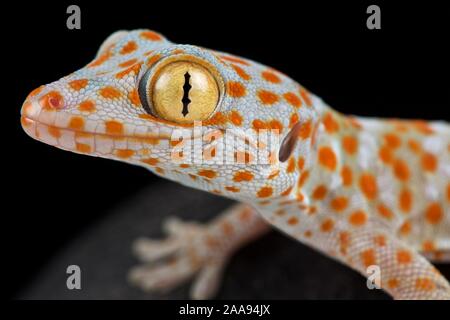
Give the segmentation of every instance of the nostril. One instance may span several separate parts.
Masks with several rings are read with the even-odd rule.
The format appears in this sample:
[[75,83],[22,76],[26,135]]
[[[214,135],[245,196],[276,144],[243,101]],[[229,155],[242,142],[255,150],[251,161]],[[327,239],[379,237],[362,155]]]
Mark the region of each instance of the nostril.
[[61,100],[55,97],[50,97],[48,101],[51,106],[55,108],[60,108],[61,106]]
[[39,100],[39,102],[42,108],[45,109],[51,110],[52,109],[62,109],[64,106],[64,100],[62,95],[57,91],[51,91],[43,95]]

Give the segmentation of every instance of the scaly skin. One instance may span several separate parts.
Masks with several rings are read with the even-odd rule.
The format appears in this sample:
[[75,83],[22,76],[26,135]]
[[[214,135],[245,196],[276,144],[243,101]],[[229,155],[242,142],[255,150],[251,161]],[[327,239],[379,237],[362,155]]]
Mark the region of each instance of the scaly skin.
[[[424,256],[439,261],[450,261],[450,126],[444,122],[436,122],[366,119],[341,115],[288,77],[275,70],[249,60],[193,46],[173,44],[157,33],[147,30],[119,31],[110,36],[101,47],[95,60],[83,68],[55,82],[34,90],[27,98],[22,108],[22,126],[31,137],[69,151],[127,162],[145,167],[156,174],[189,186],[235,199],[241,203],[206,226],[170,221],[167,226],[170,236],[162,241],[144,239],[136,243],[135,250],[144,261],[164,263],[135,268],[130,275],[131,281],[146,289],[169,289],[198,273],[192,292],[194,298],[207,298],[213,296],[220,282],[220,275],[230,254],[240,246],[266,232],[270,224],[308,245],[367,275],[366,268],[372,265],[380,266],[382,287],[396,299],[450,299],[450,285]],[[150,81],[159,65],[167,61],[189,60],[209,68],[223,87],[218,105],[212,115],[203,124],[202,133],[216,136],[214,142],[198,139],[194,132],[192,140],[208,157],[202,162],[190,161],[192,153],[174,153],[173,135],[179,128],[193,134],[193,123],[181,124],[165,120],[146,111],[143,100],[148,99],[139,88],[141,81]],[[270,150],[270,163],[252,163],[258,150],[265,146],[248,139],[248,132],[276,128],[288,144]],[[244,162],[220,163],[212,150],[222,143],[227,129],[246,147],[245,151],[233,151],[232,157],[244,156]]]

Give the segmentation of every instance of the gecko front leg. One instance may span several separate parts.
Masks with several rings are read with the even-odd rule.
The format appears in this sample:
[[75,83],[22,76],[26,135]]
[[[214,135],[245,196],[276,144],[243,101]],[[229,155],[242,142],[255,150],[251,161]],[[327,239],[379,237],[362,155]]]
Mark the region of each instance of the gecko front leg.
[[252,207],[244,204],[239,204],[231,207],[213,221],[205,225],[201,225],[197,223],[182,222],[175,218],[168,219],[165,225],[168,237],[162,240],[146,239],[138,239],[133,246],[136,254],[145,264],[132,269],[129,276],[131,282],[145,290],[154,291],[167,291],[196,276],[190,294],[193,299],[205,299],[213,297],[219,288],[223,271],[231,255],[242,246],[268,232],[270,228]]
[[407,244],[398,239],[391,233],[380,228],[369,227],[358,230],[343,230],[336,232],[335,241],[338,245],[339,249],[334,246],[331,248],[322,248],[329,252],[336,252],[336,257],[353,268],[357,270],[366,277],[369,275],[367,271],[370,266],[379,266],[381,286],[386,291],[395,299],[406,300],[423,300],[434,299],[446,300],[450,299],[450,287],[448,282],[430,262],[413,248]]

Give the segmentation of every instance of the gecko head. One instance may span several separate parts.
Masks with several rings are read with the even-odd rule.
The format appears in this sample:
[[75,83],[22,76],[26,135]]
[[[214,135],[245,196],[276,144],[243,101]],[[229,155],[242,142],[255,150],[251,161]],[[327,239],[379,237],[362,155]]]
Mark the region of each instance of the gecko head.
[[309,140],[315,114],[312,99],[306,90],[286,76],[275,70],[249,60],[195,46],[173,44],[157,33],[149,30],[115,32],[102,44],[95,59],[80,70],[31,92],[22,106],[21,121],[23,128],[31,137],[59,148],[79,153],[113,159],[145,166],[155,173],[191,186],[242,200],[248,199],[277,197],[293,189],[302,159],[300,148],[294,148],[297,140]]

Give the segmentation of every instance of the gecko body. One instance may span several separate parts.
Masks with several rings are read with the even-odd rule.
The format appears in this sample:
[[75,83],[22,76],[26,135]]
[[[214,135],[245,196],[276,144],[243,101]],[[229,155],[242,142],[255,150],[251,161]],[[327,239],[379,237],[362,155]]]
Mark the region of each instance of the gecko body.
[[[281,72],[247,59],[194,46],[173,44],[158,33],[149,30],[117,31],[103,43],[95,59],[80,70],[31,92],[22,106],[21,121],[24,130],[32,137],[56,147],[78,153],[107,158],[143,166],[159,176],[196,188],[231,198],[239,202],[210,223],[203,225],[170,219],[166,225],[168,237],[162,240],[142,239],[135,244],[136,253],[145,262],[164,261],[153,267],[136,267],[130,274],[130,280],[147,290],[171,288],[196,275],[191,294],[196,298],[209,298],[218,290],[221,274],[232,253],[241,246],[268,231],[272,225],[301,242],[355,269],[366,277],[368,268],[375,266],[381,271],[381,286],[396,299],[450,299],[450,284],[428,260],[450,261],[450,128],[448,123],[390,119],[369,119],[341,114]],[[278,143],[266,138],[273,133],[278,137]]]

